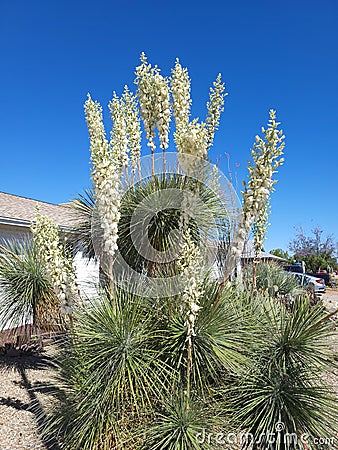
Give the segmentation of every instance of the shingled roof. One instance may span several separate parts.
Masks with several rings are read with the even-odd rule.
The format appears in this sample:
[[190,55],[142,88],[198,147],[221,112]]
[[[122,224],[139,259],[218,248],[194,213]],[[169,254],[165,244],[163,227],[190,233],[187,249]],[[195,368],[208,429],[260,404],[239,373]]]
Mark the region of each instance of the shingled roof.
[[56,224],[63,228],[69,228],[74,227],[79,220],[79,216],[77,212],[69,206],[53,204],[19,196],[2,192],[0,192],[0,223],[18,223],[29,226],[30,222],[34,220],[36,215],[36,205],[38,205],[41,214],[48,217]]
[[[254,241],[250,239],[246,241],[242,254],[242,258],[245,259],[253,259],[255,258],[255,254]],[[279,261],[281,262],[286,260],[270,253],[266,252],[263,249],[258,256],[259,259],[272,260]]]

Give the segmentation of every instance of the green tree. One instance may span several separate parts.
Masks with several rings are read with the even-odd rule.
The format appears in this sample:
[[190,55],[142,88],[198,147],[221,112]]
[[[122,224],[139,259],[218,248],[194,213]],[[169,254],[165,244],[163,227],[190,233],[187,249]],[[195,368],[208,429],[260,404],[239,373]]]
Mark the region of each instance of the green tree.
[[337,244],[332,235],[323,236],[323,231],[318,226],[312,230],[310,236],[306,235],[302,227],[298,227],[295,238],[289,243],[289,249],[293,252],[295,261],[296,260],[305,262],[307,271],[316,272],[321,269],[330,271],[330,270],[338,268],[337,259]]
[[291,262],[293,259],[291,255],[286,251],[280,248],[276,248],[278,249],[272,249],[269,253],[284,259],[288,262]]

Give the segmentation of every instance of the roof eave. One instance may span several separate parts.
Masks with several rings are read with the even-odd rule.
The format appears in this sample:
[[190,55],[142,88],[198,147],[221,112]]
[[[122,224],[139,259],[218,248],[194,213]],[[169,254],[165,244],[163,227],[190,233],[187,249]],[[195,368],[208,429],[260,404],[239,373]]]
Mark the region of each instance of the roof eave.
[[[32,222],[20,219],[19,219],[4,217],[0,217],[0,224],[25,228],[30,229],[31,223]],[[62,232],[69,233],[77,234],[77,232],[74,228],[60,225],[58,225],[58,227]]]

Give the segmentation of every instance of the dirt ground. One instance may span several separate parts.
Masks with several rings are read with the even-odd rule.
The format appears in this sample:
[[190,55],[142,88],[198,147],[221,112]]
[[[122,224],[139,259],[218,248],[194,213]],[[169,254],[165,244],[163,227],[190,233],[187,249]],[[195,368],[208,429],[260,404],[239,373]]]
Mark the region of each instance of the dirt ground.
[[[322,295],[323,304],[330,313],[332,313],[338,310],[338,288],[333,289],[328,287],[326,293]],[[337,361],[338,359],[338,312],[336,312],[332,319],[335,324],[336,327],[336,331],[335,335],[332,339],[332,347],[336,355]]]
[[[328,312],[332,313],[338,310],[338,289],[327,288],[326,293],[322,295],[322,299],[325,306]],[[332,316],[332,320],[335,325],[335,332],[333,336],[329,338],[329,345],[334,353],[336,361],[338,361],[338,311]],[[337,396],[337,404],[338,402],[338,369],[335,369],[333,375],[328,377],[329,384],[331,384],[332,388],[336,392]],[[337,431],[338,429],[338,423],[337,425]]]
[[327,289],[326,293],[322,295],[323,301],[327,309],[331,312],[332,312],[337,309],[338,309],[338,289],[327,288]]

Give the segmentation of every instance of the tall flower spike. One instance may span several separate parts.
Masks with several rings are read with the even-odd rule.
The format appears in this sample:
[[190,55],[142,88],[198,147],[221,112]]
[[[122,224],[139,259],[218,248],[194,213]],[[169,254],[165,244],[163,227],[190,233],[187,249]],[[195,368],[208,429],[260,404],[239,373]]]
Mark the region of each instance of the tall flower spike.
[[154,85],[155,103],[157,107],[156,116],[156,125],[160,142],[160,146],[162,150],[168,149],[169,144],[169,126],[171,118],[170,103],[170,96],[169,83],[167,78],[163,77],[160,73],[156,73],[154,77]]
[[172,70],[172,75],[170,81],[171,90],[173,98],[173,113],[175,121],[176,130],[176,134],[184,133],[188,127],[190,114],[190,110],[192,101],[190,97],[191,87],[191,80],[190,80],[187,68],[183,68],[180,63],[178,59],[176,59],[175,67]]
[[285,145],[284,141],[285,137],[282,130],[278,130],[279,123],[275,121],[276,113],[273,109],[269,111],[270,118],[267,129],[261,128],[264,135],[264,139],[259,136],[256,136],[252,152],[253,164],[249,164],[248,168],[249,172],[249,180],[245,187],[243,194],[244,204],[244,212],[247,213],[250,211],[254,221],[262,211],[262,207],[265,201],[274,189],[273,187],[276,182],[272,177],[278,167],[283,164],[284,160],[281,156]]
[[88,93],[88,98],[85,104],[85,111],[90,140],[90,144],[92,168],[91,173],[98,212],[100,219],[100,223],[103,230],[104,250],[107,255],[113,257],[117,248],[118,230],[118,224],[120,217],[120,211],[119,213],[121,195],[120,190],[120,173],[119,166],[116,162],[114,155],[111,155],[109,144],[106,138],[102,117],[102,108],[98,102],[94,102]]
[[254,236],[255,256],[257,257],[262,250],[268,226],[268,221],[270,206],[269,207],[270,196],[273,191],[277,180],[273,180],[273,176],[277,169],[284,162],[283,151],[285,145],[283,131],[278,129],[280,123],[276,122],[276,112],[270,109],[269,116],[268,129],[262,128],[263,138],[256,136],[254,145],[251,153],[254,162],[248,165],[249,177],[248,182],[244,184],[245,188],[242,193],[243,197],[243,207],[230,256],[226,277],[229,276],[229,272],[234,265],[234,261],[240,257],[243,251],[244,245],[249,232],[253,226]]
[[141,65],[136,68],[136,76],[135,83],[137,86],[137,95],[141,110],[141,114],[148,143],[149,148],[150,146],[152,153],[156,149],[155,138],[155,126],[156,118],[154,112],[154,97],[153,90],[154,86],[153,82],[153,78],[156,72],[156,68],[152,68],[148,62],[144,52],[141,55]]
[[136,75],[135,84],[138,86],[137,93],[141,109],[141,113],[148,141],[148,145],[153,152],[156,148],[155,139],[155,131],[157,128],[160,142],[160,146],[164,151],[168,146],[169,126],[171,113],[170,110],[170,93],[168,80],[160,74],[160,71],[157,66],[153,67],[148,63],[145,54],[141,53],[141,65],[136,68]]
[[276,121],[276,113],[273,109],[268,112],[270,117],[267,129],[262,128],[262,133],[264,133],[264,139],[257,135],[252,154],[255,165],[250,167],[250,177],[248,185],[248,190],[254,195],[250,195],[249,205],[253,208],[255,255],[257,257],[262,249],[268,226],[268,219],[270,211],[270,203],[269,198],[277,181],[272,179],[274,173],[276,173],[278,167],[282,165],[284,161],[282,157],[283,151],[285,145],[283,131],[278,129],[280,123]]
[[61,314],[71,314],[73,311],[74,301],[77,295],[78,289],[76,282],[75,270],[71,260],[67,254],[64,246],[60,243],[58,227],[47,217],[41,215],[37,206],[35,223],[31,223],[31,229],[33,236],[33,240],[39,255],[46,265],[47,270],[52,282],[54,291],[60,303]]
[[[191,81],[188,74],[188,70],[182,67],[177,58],[174,69],[172,69],[171,84],[171,90],[173,98],[173,112],[175,120],[176,130],[174,134],[175,141],[178,152],[182,154],[186,153],[192,155],[199,157],[205,157],[207,150],[207,131],[204,123],[198,123],[198,119],[189,122],[191,105],[192,101],[190,96],[191,86]],[[181,157],[181,161],[185,166],[186,164]]]
[[200,308],[199,304],[199,300],[203,294],[202,281],[203,260],[198,247],[194,244],[188,228],[185,233],[185,241],[182,247],[182,251],[178,263],[178,267],[182,274],[185,287],[183,294],[183,303],[184,301],[183,309],[186,313],[187,336],[194,336],[195,332],[194,327],[198,312]]
[[115,92],[113,94],[113,98],[108,104],[111,115],[111,118],[113,123],[111,133],[110,146],[112,158],[116,165],[120,170],[127,168],[129,159],[128,154],[129,148],[128,150],[127,130],[126,126],[125,113],[124,102],[118,98]]
[[127,137],[132,167],[134,173],[140,162],[141,148],[141,127],[139,115],[139,111],[136,97],[129,91],[126,85],[122,97],[124,104],[124,111],[126,126]]
[[173,109],[176,127],[174,135],[176,146],[179,153],[187,153],[201,158],[205,158],[209,148],[213,143],[214,136],[215,132],[218,128],[226,94],[224,92],[225,87],[221,80],[221,76],[219,74],[210,91],[210,99],[207,105],[208,115],[207,113],[206,123],[200,122],[196,119],[189,121],[191,104],[190,91],[190,80],[187,69],[181,67],[179,60],[176,60],[175,66],[172,70],[171,83],[171,90],[173,98]]
[[209,99],[210,99],[207,105],[207,110],[208,112],[206,120],[206,126],[208,135],[207,142],[208,148],[212,146],[214,138],[215,132],[218,129],[221,115],[224,110],[224,98],[228,94],[224,92],[225,90],[225,86],[221,79],[221,74],[219,74],[216,80],[213,84],[213,87],[210,88]]

